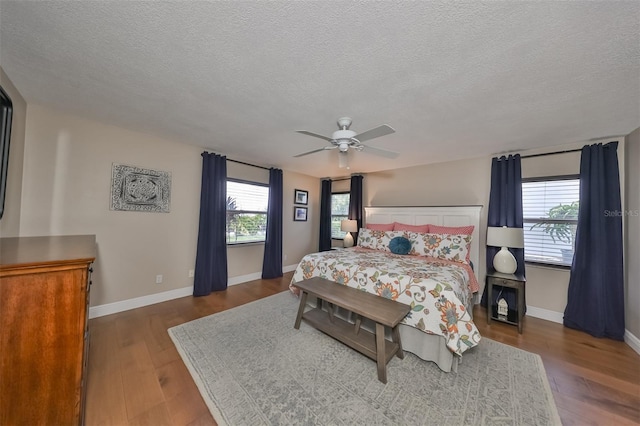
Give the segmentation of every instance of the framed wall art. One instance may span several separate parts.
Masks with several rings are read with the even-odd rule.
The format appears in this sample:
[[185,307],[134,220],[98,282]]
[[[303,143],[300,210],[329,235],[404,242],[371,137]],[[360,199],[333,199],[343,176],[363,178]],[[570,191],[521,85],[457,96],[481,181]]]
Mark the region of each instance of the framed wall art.
[[308,210],[307,207],[301,207],[295,206],[294,209],[294,221],[307,221],[307,214]]
[[118,164],[112,164],[112,171],[111,194],[111,210],[153,212],[169,213],[170,206],[171,175],[169,172],[159,171]]
[[301,190],[299,189],[295,189],[294,194],[294,204],[298,204],[307,205],[308,203],[308,191]]

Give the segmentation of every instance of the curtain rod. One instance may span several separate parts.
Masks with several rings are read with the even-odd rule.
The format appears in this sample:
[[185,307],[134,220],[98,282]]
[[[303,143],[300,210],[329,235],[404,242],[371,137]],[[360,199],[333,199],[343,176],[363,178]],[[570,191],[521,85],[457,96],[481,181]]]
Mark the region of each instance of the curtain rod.
[[266,170],[270,170],[270,168],[265,167],[248,163],[240,161],[227,158],[227,161],[254,167],[259,168]]
[[322,180],[330,180],[333,182],[348,180],[349,180],[354,176],[363,176],[363,174],[359,173],[355,173],[352,175],[347,177],[335,178],[335,179],[328,177],[324,177],[320,179]]
[[529,155],[521,156],[521,159],[531,158],[544,156],[562,154],[566,153],[579,152],[583,150],[581,149],[573,149],[571,150],[566,150],[553,152],[537,154],[533,154]]

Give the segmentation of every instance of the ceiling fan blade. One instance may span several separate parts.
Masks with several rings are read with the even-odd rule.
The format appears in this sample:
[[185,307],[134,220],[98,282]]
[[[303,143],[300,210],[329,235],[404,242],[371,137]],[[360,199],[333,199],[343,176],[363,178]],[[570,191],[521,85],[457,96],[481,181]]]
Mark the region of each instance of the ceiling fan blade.
[[319,134],[307,131],[301,130],[297,130],[296,132],[314,137],[320,138],[328,141],[332,141],[333,140],[329,137],[324,136]]
[[395,131],[393,128],[387,125],[382,125],[377,127],[356,135],[355,134],[354,138],[361,142],[375,138],[383,136],[394,133]]
[[381,156],[392,159],[394,159],[398,157],[399,153],[382,149],[365,145],[362,145],[362,150],[369,153]]
[[339,151],[338,154],[338,162],[339,168],[345,168],[349,169],[348,158],[348,152],[346,151]]
[[325,147],[318,149],[310,151],[300,154],[293,156],[296,157],[300,157],[304,156],[318,152],[326,150],[329,150],[338,148],[338,146],[325,146]]

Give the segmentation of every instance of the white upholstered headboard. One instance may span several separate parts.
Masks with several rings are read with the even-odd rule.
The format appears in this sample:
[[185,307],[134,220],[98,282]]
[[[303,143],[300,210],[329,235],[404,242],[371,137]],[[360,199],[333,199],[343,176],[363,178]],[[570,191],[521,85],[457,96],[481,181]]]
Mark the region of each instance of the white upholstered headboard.
[[457,226],[474,225],[474,230],[472,234],[472,238],[470,254],[470,259],[473,263],[475,275],[479,280],[479,271],[480,267],[479,260],[479,241],[480,217],[482,206],[446,206],[424,207],[365,207],[365,225],[368,223],[389,223],[398,222],[406,224],[416,225],[431,224],[445,226]]

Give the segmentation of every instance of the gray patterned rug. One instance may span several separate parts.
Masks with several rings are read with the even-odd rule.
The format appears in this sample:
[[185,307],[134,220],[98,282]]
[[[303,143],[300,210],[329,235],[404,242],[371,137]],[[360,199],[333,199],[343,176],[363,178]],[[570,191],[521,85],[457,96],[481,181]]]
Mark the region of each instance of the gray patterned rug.
[[299,300],[287,291],[273,296],[171,328],[169,333],[196,383],[213,416],[219,425],[520,425],[538,425],[561,424],[540,356],[484,338],[478,347],[466,352],[457,373],[444,373],[433,363],[424,361],[407,352],[404,360],[394,357],[388,365],[388,381],[386,385],[378,381],[375,362],[303,323],[299,331],[293,328]]

